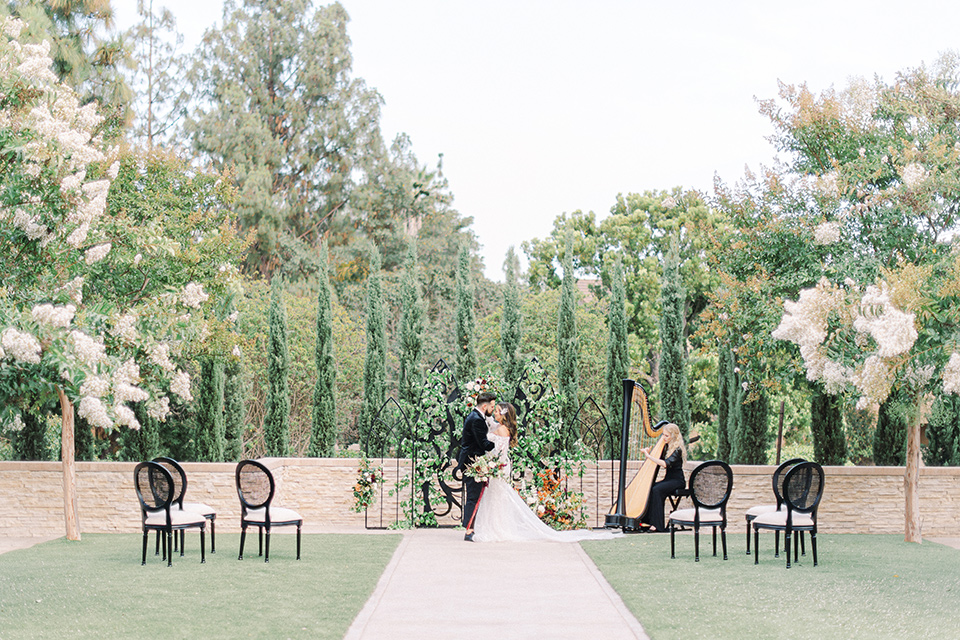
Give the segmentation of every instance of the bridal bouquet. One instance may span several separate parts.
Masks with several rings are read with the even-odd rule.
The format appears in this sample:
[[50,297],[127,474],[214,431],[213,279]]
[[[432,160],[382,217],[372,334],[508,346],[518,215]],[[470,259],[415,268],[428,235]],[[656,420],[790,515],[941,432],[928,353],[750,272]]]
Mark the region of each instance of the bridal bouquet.
[[361,459],[358,471],[358,476],[353,490],[354,496],[354,503],[353,510],[360,513],[373,504],[376,498],[376,486],[384,481],[383,469],[379,467],[372,467],[369,462],[365,457]]
[[472,476],[477,482],[487,482],[493,478],[498,478],[505,479],[505,467],[507,466],[496,457],[479,456],[474,462],[467,466],[464,475]]

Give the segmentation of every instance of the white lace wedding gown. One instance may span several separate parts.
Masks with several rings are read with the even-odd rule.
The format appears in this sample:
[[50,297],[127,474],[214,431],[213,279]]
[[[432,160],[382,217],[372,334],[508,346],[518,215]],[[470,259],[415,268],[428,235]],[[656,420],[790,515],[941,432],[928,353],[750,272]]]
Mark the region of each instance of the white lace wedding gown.
[[[599,530],[586,530],[556,531],[540,520],[510,484],[498,478],[490,480],[480,500],[474,522],[474,542],[540,541],[574,542],[584,540],[610,539],[623,535],[619,532]],[[506,474],[508,478],[512,469],[509,457],[509,437],[488,433],[487,438],[495,444],[495,448],[485,455],[499,457],[506,465]]]

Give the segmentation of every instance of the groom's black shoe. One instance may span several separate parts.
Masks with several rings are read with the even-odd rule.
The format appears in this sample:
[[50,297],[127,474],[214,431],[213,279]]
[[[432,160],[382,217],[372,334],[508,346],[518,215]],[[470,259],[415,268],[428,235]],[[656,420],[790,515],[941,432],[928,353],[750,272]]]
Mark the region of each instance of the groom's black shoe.
[[474,534],[472,531],[471,533],[469,533],[465,534],[464,539],[464,540],[469,542],[473,542]]

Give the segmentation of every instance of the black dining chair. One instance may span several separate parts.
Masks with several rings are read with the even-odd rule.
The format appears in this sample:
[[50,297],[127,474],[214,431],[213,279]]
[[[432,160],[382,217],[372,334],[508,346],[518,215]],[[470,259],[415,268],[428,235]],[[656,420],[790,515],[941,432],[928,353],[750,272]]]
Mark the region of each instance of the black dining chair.
[[720,529],[723,551],[723,559],[727,560],[727,548],[725,530],[727,522],[726,507],[732,488],[733,476],[731,467],[725,462],[718,460],[713,460],[702,463],[694,469],[690,476],[688,486],[690,496],[694,507],[675,511],[669,517],[668,523],[671,539],[671,558],[675,558],[675,534],[677,527],[692,527],[694,533],[695,551],[695,561],[699,563],[699,535],[701,527],[711,527],[713,535],[713,555],[717,556],[717,529]]
[[[786,475],[783,485],[783,496],[786,509],[761,515],[753,520],[755,564],[759,564],[759,533],[761,529],[785,532],[784,545],[786,560],[786,569],[791,567],[790,541],[794,533],[810,532],[810,536],[814,567],[818,563],[816,542],[817,526],[817,511],[822,496],[824,484],[824,475],[822,467],[814,462],[804,462],[793,467]],[[799,560],[798,540],[794,537],[794,562]]]
[[[172,506],[175,493],[173,479],[168,470],[158,463],[149,461],[139,463],[134,470],[135,487],[141,509],[143,534],[142,565],[146,564],[146,553],[149,530],[155,530],[162,536],[164,557],[171,567],[173,551],[173,533],[190,528],[200,529],[201,555],[201,563],[205,563],[205,527],[207,520],[200,514],[184,511]],[[182,540],[180,547],[181,558],[184,552]]]
[[[783,509],[782,485],[787,471],[795,465],[806,461],[802,458],[792,458],[780,464],[775,470],[772,476],[772,484],[775,500],[775,504],[768,504],[758,505],[750,508],[745,512],[746,524],[746,555],[751,554],[751,524],[754,519],[761,515]],[[779,532],[776,532],[775,557],[779,557]]]
[[[265,562],[269,562],[270,540],[271,528],[279,526],[297,526],[297,560],[300,560],[302,517],[292,510],[272,505],[276,487],[273,476],[269,469],[259,461],[251,460],[243,460],[236,466],[236,485],[241,505],[241,533],[239,559],[243,560],[243,552],[247,527],[251,525],[258,527],[260,546],[260,555],[264,557]],[[264,532],[266,536],[266,544],[264,549]]]

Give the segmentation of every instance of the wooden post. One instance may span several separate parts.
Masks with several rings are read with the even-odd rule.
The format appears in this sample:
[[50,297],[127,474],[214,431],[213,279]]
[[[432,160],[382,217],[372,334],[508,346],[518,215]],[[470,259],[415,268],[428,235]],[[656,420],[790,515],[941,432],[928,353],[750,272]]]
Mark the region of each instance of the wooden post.
[[61,446],[63,477],[64,505],[66,536],[68,540],[77,541],[81,540],[78,519],[78,509],[76,487],[75,447],[74,418],[74,407],[62,389],[58,386],[57,391],[61,407],[62,417],[62,442]]
[[919,400],[914,400],[908,427],[905,471],[904,482],[905,508],[905,541],[918,543],[922,542],[920,527],[919,488],[920,438],[920,419]]
[[781,456],[783,433],[783,429],[785,405],[785,400],[782,399],[779,412],[779,421],[776,450],[776,465],[779,466],[781,461]]

